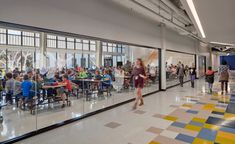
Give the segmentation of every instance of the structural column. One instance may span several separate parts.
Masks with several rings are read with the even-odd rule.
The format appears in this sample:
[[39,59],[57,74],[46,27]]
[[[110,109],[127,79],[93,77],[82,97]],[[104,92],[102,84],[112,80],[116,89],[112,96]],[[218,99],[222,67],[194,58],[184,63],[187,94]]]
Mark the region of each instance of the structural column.
[[165,31],[166,27],[164,23],[161,23],[160,28],[161,26],[161,58],[160,56],[161,60],[161,90],[166,90],[166,57],[165,59],[166,55],[166,44],[165,33],[166,33]]
[[46,52],[46,35],[43,31],[40,35],[41,35],[40,40],[40,65],[41,69],[42,67],[46,68],[47,67],[46,62],[46,57],[47,59]]
[[213,62],[214,64],[213,59],[213,57],[212,48],[209,48],[209,64],[208,62],[209,66],[212,66],[214,70],[214,67],[215,69]]
[[99,67],[102,65],[102,51],[103,53],[101,42],[100,41],[96,41],[96,66]]

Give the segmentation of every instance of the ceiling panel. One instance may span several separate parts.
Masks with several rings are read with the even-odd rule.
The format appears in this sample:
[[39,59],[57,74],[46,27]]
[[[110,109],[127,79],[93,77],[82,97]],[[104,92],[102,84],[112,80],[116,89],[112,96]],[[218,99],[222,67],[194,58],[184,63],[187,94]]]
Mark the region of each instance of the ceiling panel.
[[[193,0],[196,9],[203,28],[206,35],[206,37],[205,41],[209,42],[213,41],[217,41],[225,43],[235,43],[235,7],[234,9],[235,4],[235,0]],[[181,0],[185,8],[191,19],[193,19],[191,12],[186,2],[186,0]],[[196,25],[195,21],[193,20],[195,25]]]

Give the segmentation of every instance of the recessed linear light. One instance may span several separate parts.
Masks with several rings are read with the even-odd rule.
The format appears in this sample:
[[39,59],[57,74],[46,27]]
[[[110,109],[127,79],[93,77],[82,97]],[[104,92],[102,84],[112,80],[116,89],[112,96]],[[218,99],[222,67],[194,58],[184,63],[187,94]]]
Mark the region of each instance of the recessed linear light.
[[202,38],[205,38],[206,37],[202,26],[200,21],[199,17],[195,8],[195,6],[193,2],[193,0],[186,0],[189,7],[195,20],[200,32],[202,36]]
[[213,44],[226,45],[231,46],[235,46],[235,44],[228,43],[216,42],[211,42],[209,43]]

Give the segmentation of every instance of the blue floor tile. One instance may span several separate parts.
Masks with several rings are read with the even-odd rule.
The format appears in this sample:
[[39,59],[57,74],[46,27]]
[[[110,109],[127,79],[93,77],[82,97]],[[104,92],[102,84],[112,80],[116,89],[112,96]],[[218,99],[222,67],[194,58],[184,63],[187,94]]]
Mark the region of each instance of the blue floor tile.
[[235,134],[235,126],[234,128],[224,127],[223,126],[219,129],[222,131],[231,133]]
[[189,143],[192,143],[193,142],[195,138],[194,137],[182,134],[181,134],[177,135],[177,137],[175,139]]
[[222,112],[212,111],[212,114],[223,115],[225,114]]
[[235,114],[235,103],[232,103],[230,102],[227,107],[226,112],[229,113]]
[[180,128],[184,128],[186,124],[179,122],[175,122],[171,124],[171,126],[180,127]]
[[186,112],[188,113],[197,114],[198,112],[199,111],[191,110],[187,110]]
[[198,102],[195,104],[199,104],[204,105],[207,103],[202,102]]
[[203,128],[199,133],[197,137],[200,138],[210,141],[215,141],[216,136],[217,132],[218,131],[214,131],[209,129]]
[[206,123],[214,125],[220,125],[226,120],[224,120],[220,118],[213,117],[209,116],[209,117],[206,122]]
[[202,127],[204,124],[199,122],[191,121],[189,124],[196,126]]

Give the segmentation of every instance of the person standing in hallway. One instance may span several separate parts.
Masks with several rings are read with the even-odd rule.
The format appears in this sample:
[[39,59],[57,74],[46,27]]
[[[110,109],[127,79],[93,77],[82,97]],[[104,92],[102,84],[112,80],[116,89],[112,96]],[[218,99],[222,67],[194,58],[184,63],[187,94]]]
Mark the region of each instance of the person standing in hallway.
[[212,90],[214,81],[214,71],[213,71],[211,66],[209,66],[207,71],[206,72],[206,82],[208,82],[209,93],[212,94]]
[[144,79],[148,78],[146,76],[145,67],[143,61],[141,59],[137,59],[136,62],[135,66],[132,72],[132,76],[133,76],[134,83],[136,90],[137,93],[135,101],[133,108],[134,109],[136,109],[139,102],[140,101],[139,107],[140,105],[141,107],[144,103],[144,101],[142,95],[142,90],[144,86]]
[[194,82],[196,78],[196,69],[193,67],[192,66],[189,70],[189,74],[191,83],[191,87],[194,88]]
[[185,74],[186,76],[184,66],[181,62],[179,62],[177,72],[177,74],[179,78],[180,86],[183,87],[184,78]]
[[224,91],[224,89],[227,94],[228,92],[228,88],[229,74],[229,66],[228,66],[226,61],[224,60],[223,60],[221,65],[219,67],[219,82],[221,82],[221,90],[223,95]]

